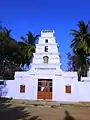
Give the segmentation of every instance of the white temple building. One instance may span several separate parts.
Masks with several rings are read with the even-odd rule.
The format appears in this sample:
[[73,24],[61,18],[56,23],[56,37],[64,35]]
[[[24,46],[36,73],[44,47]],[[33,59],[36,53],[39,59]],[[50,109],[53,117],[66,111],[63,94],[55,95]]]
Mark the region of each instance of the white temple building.
[[3,96],[7,97],[11,97],[14,99],[18,99],[37,100],[49,100],[54,101],[71,102],[90,101],[90,71],[89,69],[88,76],[89,77],[83,77],[79,83],[78,81],[77,72],[68,72],[62,71],[61,66],[60,55],[58,49],[58,45],[56,41],[56,39],[54,35],[54,30],[42,30],[41,32],[41,36],[39,37],[38,44],[36,44],[36,49],[34,54],[33,52],[33,59],[31,64],[31,68],[29,71],[25,72],[15,72],[15,79],[13,80],[7,80],[5,86],[2,90],[4,92],[0,93]]

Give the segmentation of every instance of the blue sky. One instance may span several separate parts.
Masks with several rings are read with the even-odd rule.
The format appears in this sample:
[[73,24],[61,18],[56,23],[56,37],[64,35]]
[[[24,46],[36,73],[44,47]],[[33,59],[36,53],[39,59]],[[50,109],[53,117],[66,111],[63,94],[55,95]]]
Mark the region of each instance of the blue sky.
[[70,50],[71,52],[70,46],[70,42],[72,38],[69,33],[70,33],[70,29],[75,28],[73,29],[77,29],[77,24],[79,20],[84,20],[86,23],[89,19],[90,21],[90,1],[88,0],[0,0],[0,24],[1,24],[11,29],[12,29],[12,35],[15,39],[20,40],[20,36],[24,36],[27,32],[28,30],[35,34],[39,34],[42,29],[47,29],[47,28],[56,30],[55,31],[56,39],[58,42],[60,47],[61,61],[63,69],[67,69],[67,54]]

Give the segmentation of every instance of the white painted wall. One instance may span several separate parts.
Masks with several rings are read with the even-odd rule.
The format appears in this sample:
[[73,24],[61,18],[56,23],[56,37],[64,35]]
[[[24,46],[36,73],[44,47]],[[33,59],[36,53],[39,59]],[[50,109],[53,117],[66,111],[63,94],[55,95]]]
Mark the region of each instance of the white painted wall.
[[[85,102],[89,101],[90,103],[90,83],[89,81],[79,82],[78,83],[78,79],[76,77],[72,78],[66,77],[67,78],[63,77],[56,77],[58,78],[54,79],[53,84],[53,100],[57,101],[66,102],[80,102],[87,101]],[[65,93],[65,85],[69,85],[67,84],[71,85],[71,94]],[[88,78],[89,80],[90,78],[90,77]]]
[[[77,102],[90,101],[90,82],[79,82],[77,81],[77,77],[70,77],[56,76],[53,74],[54,75],[46,74],[48,75],[42,74],[38,74],[36,75],[31,75],[27,77],[22,77],[21,79],[21,77],[14,80],[8,80],[7,83],[8,92],[6,96],[7,97],[13,97],[15,99],[24,99],[33,100],[37,100],[38,83],[38,79],[43,79],[41,78],[48,79],[52,79],[53,81],[52,101],[69,102]],[[71,85],[71,94],[67,93],[65,93],[65,86],[67,85]],[[25,85],[25,93],[20,93],[20,85],[23,84]],[[88,79],[90,79],[89,77]]]
[[[35,87],[34,89],[35,85],[35,80],[33,76],[32,75],[28,77],[27,76],[25,77],[21,77],[23,78],[19,77],[17,79],[13,80],[8,80],[7,82],[8,90],[7,97],[13,97],[15,99],[27,99],[34,100],[35,98],[35,94],[34,96],[35,92]],[[25,85],[25,93],[20,93],[20,85],[24,85],[23,84]]]
[[79,101],[82,101],[80,102],[84,101],[88,102],[89,101],[90,103],[90,82],[78,82],[77,87],[78,85],[78,94],[79,98],[78,96]]
[[[67,77],[69,78],[61,77],[56,77],[53,81],[53,100],[56,101],[62,101],[71,102],[78,101],[78,92],[77,79],[75,78],[71,78]],[[67,93],[65,93],[65,86],[69,84],[70,86],[71,84],[71,94]]]

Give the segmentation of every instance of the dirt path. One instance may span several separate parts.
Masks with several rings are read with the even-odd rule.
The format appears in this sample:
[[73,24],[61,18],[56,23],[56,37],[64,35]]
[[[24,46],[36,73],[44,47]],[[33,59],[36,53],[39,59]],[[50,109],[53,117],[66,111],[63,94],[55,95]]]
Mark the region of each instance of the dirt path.
[[43,120],[90,120],[90,108],[81,107],[83,108],[75,107],[63,107],[61,108],[27,108],[27,110],[31,112],[33,116],[38,116]]
[[12,102],[5,104],[6,103],[1,103],[0,106],[0,120],[90,120],[90,105],[88,106],[71,105],[60,105],[59,107],[57,106],[51,107],[53,106],[42,106],[38,105],[38,107],[36,104],[32,106],[28,103],[29,104],[25,104],[23,101],[22,103],[16,102]]

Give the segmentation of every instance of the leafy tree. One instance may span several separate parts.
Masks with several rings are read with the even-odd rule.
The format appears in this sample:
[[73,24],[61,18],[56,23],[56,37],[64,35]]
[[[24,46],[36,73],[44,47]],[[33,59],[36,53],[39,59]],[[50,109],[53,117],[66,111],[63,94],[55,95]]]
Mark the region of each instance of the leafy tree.
[[28,32],[27,37],[27,38],[22,37],[23,41],[22,42],[18,42],[14,39],[11,36],[11,30],[8,30],[8,29],[4,27],[0,27],[0,76],[3,76],[4,79],[14,79],[14,75],[15,71],[19,71],[23,70],[22,68],[25,64],[29,65],[31,62],[33,55],[34,50],[35,52],[35,41],[38,36],[36,36],[34,37],[31,32]]
[[14,78],[14,73],[16,70],[20,70],[19,64],[20,66],[20,60],[21,60],[19,55],[18,52],[20,51],[18,46],[16,45],[18,45],[16,41],[12,38],[10,34],[11,34],[11,30],[6,29],[8,28],[0,27],[0,76],[3,76],[4,79],[14,79],[13,76]]

